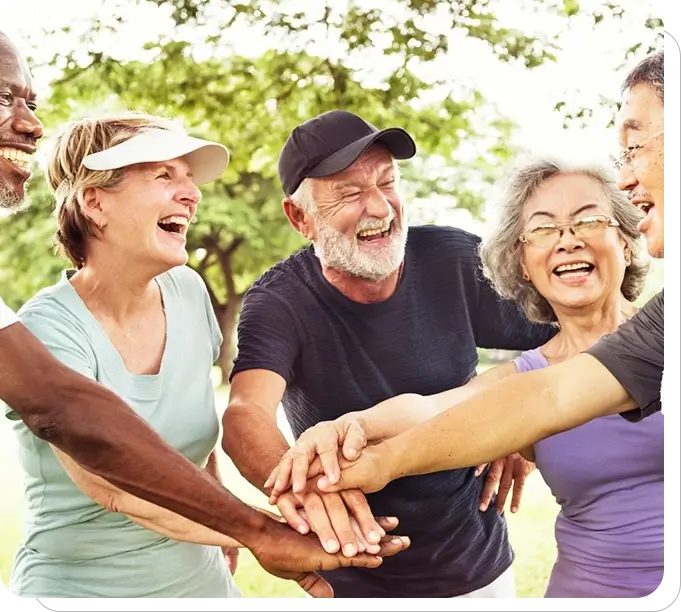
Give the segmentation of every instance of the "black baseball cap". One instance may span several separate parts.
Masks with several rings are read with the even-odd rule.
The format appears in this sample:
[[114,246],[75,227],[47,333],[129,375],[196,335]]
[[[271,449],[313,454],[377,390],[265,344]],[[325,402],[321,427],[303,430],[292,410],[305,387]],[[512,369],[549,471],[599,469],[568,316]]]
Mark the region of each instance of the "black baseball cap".
[[395,159],[409,159],[415,155],[416,147],[412,137],[403,129],[394,127],[379,130],[355,114],[341,110],[332,110],[324,113],[297,126],[289,136],[280,154],[279,161],[279,174],[285,194],[289,196],[294,193],[304,179],[328,176],[346,169],[360,157],[372,144],[379,143],[385,146]]

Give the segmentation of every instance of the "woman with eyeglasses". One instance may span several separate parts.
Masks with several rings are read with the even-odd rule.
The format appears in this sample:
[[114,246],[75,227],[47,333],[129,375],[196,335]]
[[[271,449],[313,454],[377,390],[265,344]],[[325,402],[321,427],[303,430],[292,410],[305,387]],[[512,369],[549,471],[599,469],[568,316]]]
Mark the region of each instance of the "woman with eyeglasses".
[[[648,266],[640,257],[636,226],[642,217],[602,169],[590,167],[573,168],[551,160],[541,160],[522,167],[511,179],[494,230],[481,246],[484,272],[502,297],[515,300],[532,321],[554,323],[560,331],[546,344],[476,377],[463,387],[427,397],[411,394],[398,396],[362,412],[348,414],[333,422],[321,423],[304,433],[271,476],[267,484],[273,485],[273,499],[293,479],[337,470],[336,453],[321,452],[339,446],[342,467],[357,456],[363,445],[393,437],[447,409],[502,378],[560,363],[587,349],[637,312],[634,302],[642,291]],[[663,416],[659,413],[635,425],[617,415],[601,417],[575,429],[538,441],[533,447],[519,450],[525,458],[535,463],[561,508],[555,524],[557,555],[545,597],[643,597],[659,587],[663,574]],[[502,510],[508,489],[501,484],[496,506]],[[512,511],[517,504],[519,491],[514,491]]]

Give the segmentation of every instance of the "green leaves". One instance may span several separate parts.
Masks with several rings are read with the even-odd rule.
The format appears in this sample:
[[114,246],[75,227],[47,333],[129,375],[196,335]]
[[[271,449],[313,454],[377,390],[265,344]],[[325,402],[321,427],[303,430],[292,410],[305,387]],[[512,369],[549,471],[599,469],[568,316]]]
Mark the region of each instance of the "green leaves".
[[[277,172],[278,154],[293,126],[334,107],[354,111],[378,127],[400,126],[408,130],[417,142],[419,158],[403,169],[408,194],[420,197],[443,196],[449,204],[480,212],[486,186],[498,176],[500,167],[514,154],[508,143],[513,126],[490,107],[478,91],[455,82],[442,60],[462,38],[480,40],[501,62],[519,62],[530,68],[555,59],[556,42],[551,35],[524,32],[500,25],[492,0],[350,0],[346,6],[298,0],[283,3],[272,0],[111,0],[104,15],[86,28],[69,25],[68,42],[50,62],[61,73],[41,114],[48,132],[65,120],[105,111],[136,109],[177,119],[193,134],[225,143],[233,157],[222,179],[207,187],[189,238],[190,261],[208,283],[219,315],[235,302],[261,272],[305,243],[289,226],[281,209],[282,194]],[[36,178],[31,184],[31,209],[0,222],[5,240],[0,253],[0,290],[17,304],[51,281],[63,263],[51,254],[49,242],[54,227],[49,196]],[[177,26],[171,34],[146,41],[138,51],[100,45],[100,35],[117,31],[132,3],[147,6]],[[582,11],[577,1],[523,0],[525,9],[570,17]],[[263,42],[261,50],[236,53],[236,42],[246,35]],[[456,155],[463,141],[477,156],[464,160]],[[475,115],[484,109],[488,122],[476,126]],[[477,58],[451,56],[457,61],[472,62]]]

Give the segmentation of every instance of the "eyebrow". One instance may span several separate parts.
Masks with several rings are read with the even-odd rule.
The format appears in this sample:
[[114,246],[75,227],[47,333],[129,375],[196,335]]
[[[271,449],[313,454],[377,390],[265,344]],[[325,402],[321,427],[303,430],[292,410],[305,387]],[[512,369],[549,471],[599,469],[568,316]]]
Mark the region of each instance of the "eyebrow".
[[[161,162],[156,164],[149,167],[148,173],[150,174],[158,172],[160,170],[166,170],[172,172],[170,173],[179,174],[178,169],[170,164]],[[189,178],[193,178],[194,174],[190,171],[189,171],[184,175]]]
[[[572,212],[571,217],[575,218],[574,217],[588,210],[599,209],[598,204],[594,203],[590,203],[582,206]],[[532,220],[535,216],[546,216],[552,219],[556,218],[554,214],[550,212],[546,211],[537,211],[532,214],[528,220],[528,222]]]
[[625,132],[629,130],[634,131],[639,131],[643,129],[642,124],[638,120],[631,118],[627,118],[622,124],[620,131]]
[[0,86],[8,89],[14,92],[25,90],[28,94],[25,99],[35,99],[37,96],[35,92],[29,87],[20,87],[17,83],[13,83],[2,78],[0,78]]

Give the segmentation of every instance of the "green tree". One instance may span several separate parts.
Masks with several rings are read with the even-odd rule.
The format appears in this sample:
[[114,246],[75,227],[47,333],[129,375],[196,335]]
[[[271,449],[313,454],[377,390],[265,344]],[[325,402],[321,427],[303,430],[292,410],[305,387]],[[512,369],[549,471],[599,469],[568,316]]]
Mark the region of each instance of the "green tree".
[[[447,74],[428,75],[426,69],[450,52],[451,31],[484,45],[502,62],[521,62],[530,69],[554,58],[555,43],[549,34],[526,33],[503,27],[496,18],[490,0],[386,0],[380,3],[354,2],[330,4],[305,0],[231,2],[203,0],[138,0],[137,4],[156,4],[159,19],[167,17],[175,24],[170,35],[151,40],[130,60],[130,49],[109,48],[101,41],[120,27],[131,2],[107,2],[107,13],[82,31],[73,24],[66,32],[45,34],[70,41],[50,63],[59,69],[43,119],[50,127],[72,117],[118,105],[179,118],[192,133],[224,142],[233,152],[231,163],[221,180],[204,190],[204,199],[188,243],[191,264],[205,279],[225,338],[220,362],[224,375],[230,371],[234,348],[233,332],[244,292],[261,272],[302,245],[301,239],[289,228],[281,209],[281,192],[277,177],[277,155],[291,128],[311,116],[337,107],[355,111],[377,126],[399,125],[411,132],[419,146],[420,159],[407,172],[413,194],[445,193],[453,205],[479,211],[483,194],[474,186],[491,182],[513,152],[507,144],[511,124],[497,114],[476,90],[453,82]],[[57,263],[50,256],[46,240],[53,224],[44,192],[34,193],[35,206],[2,222],[5,241],[0,257],[5,273],[0,282],[15,302],[25,300],[36,287],[52,282]],[[575,2],[526,0],[525,9],[569,16],[580,9]],[[262,37],[264,49],[253,56],[231,50],[233,37],[246,30]],[[461,163],[454,155],[463,141],[480,152],[474,162]],[[420,171],[436,158],[436,175]],[[485,116],[482,127],[475,115]]]

